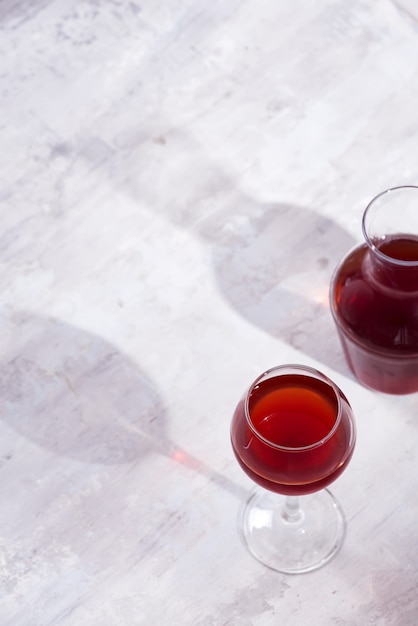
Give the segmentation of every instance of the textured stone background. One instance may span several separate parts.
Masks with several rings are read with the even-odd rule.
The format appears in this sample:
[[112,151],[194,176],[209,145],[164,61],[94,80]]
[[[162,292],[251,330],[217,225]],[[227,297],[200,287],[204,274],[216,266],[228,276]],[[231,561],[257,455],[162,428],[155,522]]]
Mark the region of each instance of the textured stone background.
[[[417,396],[397,398],[371,392],[354,381],[345,364],[328,309],[328,284],[337,261],[361,238],[360,220],[364,207],[375,194],[392,185],[418,182],[418,25],[389,0],[267,0],[161,1],[4,0],[0,5],[0,311],[0,338],[0,623],[4,626],[202,626],[339,625],[409,626],[418,622]],[[229,442],[229,423],[234,406],[249,383],[264,369],[284,362],[302,362],[322,369],[340,385],[354,406],[358,425],[358,446],[350,467],[333,488],[348,517],[348,534],[341,553],[326,568],[302,577],[284,577],[257,564],[241,545],[236,528],[237,510],[252,485],[233,460]]]

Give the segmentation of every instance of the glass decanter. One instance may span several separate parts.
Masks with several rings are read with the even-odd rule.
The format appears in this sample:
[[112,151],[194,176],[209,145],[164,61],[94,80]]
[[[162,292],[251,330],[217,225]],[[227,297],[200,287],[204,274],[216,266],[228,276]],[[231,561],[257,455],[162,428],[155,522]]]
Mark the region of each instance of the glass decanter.
[[366,386],[384,392],[394,394],[406,394],[418,391],[418,187],[410,185],[391,188],[376,196],[369,204],[363,214],[362,226],[365,242],[349,252],[337,268],[331,281],[330,300],[331,309],[348,364],[357,379]]
[[339,503],[326,488],[340,476],[351,459],[355,445],[356,433],[353,412],[344,394],[330,379],[317,370],[301,365],[283,365],[268,370],[255,380],[236,407],[231,424],[231,440],[234,453],[242,469],[258,486],[243,506],[240,521],[240,529],[244,540],[252,555],[270,568],[287,573],[300,573],[314,570],[328,562],[338,552],[345,534],[345,519]]

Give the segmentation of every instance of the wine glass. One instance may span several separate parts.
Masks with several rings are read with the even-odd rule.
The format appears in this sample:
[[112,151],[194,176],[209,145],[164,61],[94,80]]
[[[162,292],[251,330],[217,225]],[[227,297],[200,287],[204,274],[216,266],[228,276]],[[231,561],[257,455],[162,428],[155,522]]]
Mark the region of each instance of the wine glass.
[[343,472],[351,457],[355,446],[356,432],[353,412],[344,394],[327,376],[310,367],[292,364],[275,367],[265,372],[254,381],[239,403],[233,416],[231,428],[231,443],[238,462],[250,478],[259,485],[243,506],[240,518],[240,529],[246,545],[254,557],[274,570],[286,573],[300,573],[314,570],[328,562],[340,548],[345,534],[345,519],[339,504],[332,494],[325,488]]

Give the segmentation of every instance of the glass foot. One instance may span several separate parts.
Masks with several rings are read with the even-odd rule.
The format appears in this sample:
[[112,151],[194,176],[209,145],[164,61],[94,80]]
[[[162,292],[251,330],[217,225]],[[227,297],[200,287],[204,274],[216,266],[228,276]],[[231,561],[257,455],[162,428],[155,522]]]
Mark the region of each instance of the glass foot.
[[[244,541],[252,555],[263,564],[279,572],[291,574],[310,572],[324,565],[335,555],[341,546],[345,535],[345,519],[340,506],[334,497],[327,489],[297,498],[290,498],[264,490],[255,490],[244,506],[240,515],[240,526]],[[296,506],[299,500],[300,507]]]

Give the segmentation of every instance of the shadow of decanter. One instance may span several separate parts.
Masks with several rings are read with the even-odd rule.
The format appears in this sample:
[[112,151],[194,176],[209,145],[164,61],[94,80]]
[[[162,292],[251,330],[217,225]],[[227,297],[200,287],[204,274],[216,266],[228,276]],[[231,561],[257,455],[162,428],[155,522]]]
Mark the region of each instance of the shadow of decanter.
[[252,197],[232,174],[228,175],[199,142],[181,129],[171,128],[156,138],[140,136],[136,143],[134,131],[131,141],[126,140],[109,162],[109,178],[134,200],[144,203],[178,227],[188,231],[210,247],[214,274],[221,293],[230,306],[247,320],[270,335],[287,343],[309,356],[346,375],[352,376],[345,362],[329,308],[328,296],[329,286],[334,269],[343,256],[356,243],[351,235],[336,221],[319,213],[313,208],[280,201],[268,202]]
[[225,221],[225,214],[213,216],[198,225],[199,234],[211,242],[213,268],[219,288],[224,297],[245,319],[268,333],[327,366],[346,374],[348,369],[342,357],[340,346],[329,307],[329,287],[334,269],[341,257],[341,251],[350,249],[354,244],[353,240],[336,222],[313,211],[285,203],[257,204],[247,198],[233,204],[234,208]]

